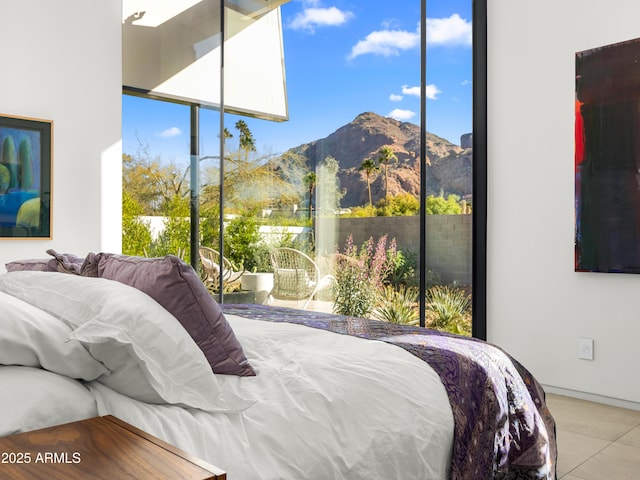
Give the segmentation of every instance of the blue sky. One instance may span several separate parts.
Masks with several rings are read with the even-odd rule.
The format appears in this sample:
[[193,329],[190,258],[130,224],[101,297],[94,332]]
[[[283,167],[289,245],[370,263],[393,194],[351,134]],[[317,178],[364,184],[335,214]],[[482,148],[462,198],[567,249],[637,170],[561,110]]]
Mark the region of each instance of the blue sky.
[[[282,6],[282,13],[289,120],[282,123],[244,118],[254,136],[259,153],[281,153],[289,148],[327,136],[365,111],[418,124],[420,120],[419,101],[420,69],[419,0],[402,0],[395,2],[376,0],[361,2],[354,0],[294,0]],[[472,97],[471,0],[429,0],[427,15],[427,130],[458,145],[461,134],[470,132],[472,127]],[[187,164],[189,157],[189,109],[184,106],[123,96],[123,152],[136,153],[139,140],[148,145],[151,155],[160,155],[164,160]],[[202,136],[212,135],[212,141],[203,140],[201,155],[216,155],[219,113],[203,109],[201,119]],[[238,117],[229,114],[226,125],[235,134],[233,126]]]

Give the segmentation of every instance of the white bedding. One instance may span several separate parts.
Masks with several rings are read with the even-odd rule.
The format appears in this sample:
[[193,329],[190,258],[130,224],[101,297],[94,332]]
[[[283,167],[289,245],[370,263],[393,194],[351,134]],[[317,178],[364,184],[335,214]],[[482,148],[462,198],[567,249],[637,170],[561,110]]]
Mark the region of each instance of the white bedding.
[[257,373],[256,377],[217,376],[224,390],[257,402],[241,414],[214,414],[192,409],[145,404],[125,397],[96,382],[88,383],[96,399],[100,415],[113,414],[225,470],[233,480],[278,479],[436,479],[447,478],[452,447],[453,417],[446,393],[436,373],[426,364],[401,349],[381,342],[369,341],[297,325],[259,321],[229,315],[227,317]]
[[26,431],[34,430],[54,425],[80,420],[98,415],[95,399],[82,383],[71,378],[38,368],[23,366],[8,365],[0,367],[0,437]]
[[[448,397],[438,376],[429,365],[400,348],[382,342],[367,340],[294,324],[270,322],[226,315],[257,376],[215,375],[196,344],[169,313],[160,310],[152,298],[120,283],[63,274],[17,272],[0,276],[0,365],[0,436],[110,413],[225,470],[232,480],[281,479],[448,479],[453,441],[454,421]],[[78,336],[90,326],[101,329],[99,337]],[[139,390],[157,392],[151,404],[145,400],[147,394],[133,397]],[[156,382],[161,375],[171,379],[171,385]],[[160,339],[160,331],[172,333]]]

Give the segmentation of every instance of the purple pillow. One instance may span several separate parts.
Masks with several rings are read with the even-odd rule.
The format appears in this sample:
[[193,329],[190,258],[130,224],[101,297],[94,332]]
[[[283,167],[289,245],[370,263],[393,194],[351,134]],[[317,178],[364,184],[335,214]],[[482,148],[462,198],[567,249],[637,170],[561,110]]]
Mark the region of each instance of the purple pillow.
[[55,258],[50,259],[30,259],[18,260],[6,263],[5,266],[7,272],[22,271],[34,271],[57,272],[57,262]]
[[27,259],[10,262],[4,265],[8,272],[29,270],[34,271],[69,273],[80,275],[86,258],[69,253],[59,253],[52,249],[45,251],[54,258],[43,259]]
[[85,257],[78,257],[77,255],[69,253],[59,253],[53,249],[49,249],[45,252],[54,257],[56,264],[56,271],[63,273],[68,273],[80,275],[82,267],[85,261]]
[[93,256],[93,263],[97,263],[97,273],[99,277],[118,281],[138,289],[150,296],[177,318],[203,352],[215,373],[245,376],[254,376],[255,372],[249,363],[240,344],[220,307],[210,294],[193,268],[175,256],[148,258],[102,253]]

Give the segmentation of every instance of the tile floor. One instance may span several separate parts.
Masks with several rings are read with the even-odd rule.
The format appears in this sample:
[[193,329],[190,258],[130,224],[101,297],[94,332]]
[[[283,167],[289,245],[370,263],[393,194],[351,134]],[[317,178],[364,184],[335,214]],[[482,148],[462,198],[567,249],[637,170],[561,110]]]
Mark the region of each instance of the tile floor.
[[553,394],[547,394],[547,403],[556,421],[558,449],[558,479],[567,480],[640,480],[640,411],[624,409]]

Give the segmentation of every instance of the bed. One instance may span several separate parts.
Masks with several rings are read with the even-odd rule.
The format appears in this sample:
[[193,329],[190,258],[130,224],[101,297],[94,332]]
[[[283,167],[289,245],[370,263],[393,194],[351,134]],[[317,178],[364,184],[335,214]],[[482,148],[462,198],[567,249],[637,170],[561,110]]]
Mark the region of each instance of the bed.
[[191,267],[173,256],[151,259],[94,253],[82,257],[52,252],[53,258],[11,262],[0,276],[0,420],[0,436],[107,414],[113,415],[225,470],[230,479],[518,479],[556,479],[555,423],[544,401],[544,391],[528,371],[501,349],[484,342],[425,329],[349,317],[257,305],[217,305]]

